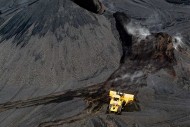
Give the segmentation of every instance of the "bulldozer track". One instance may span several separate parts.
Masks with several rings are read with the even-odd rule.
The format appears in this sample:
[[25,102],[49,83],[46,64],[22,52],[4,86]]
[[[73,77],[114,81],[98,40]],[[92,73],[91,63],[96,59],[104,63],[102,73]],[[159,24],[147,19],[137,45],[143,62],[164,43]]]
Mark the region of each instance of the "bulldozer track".
[[[80,90],[71,91],[61,92],[47,95],[38,97],[25,100],[21,100],[9,102],[4,103],[0,104],[0,112],[1,112],[12,109],[23,108],[34,106],[50,104],[51,103],[59,103],[71,100],[75,98],[80,97],[84,99],[85,100],[87,100],[88,104],[94,104],[94,102],[100,101],[105,94],[106,93],[98,93],[99,98],[96,98],[98,90],[101,86],[95,86],[97,85],[90,87],[86,88],[78,89]],[[97,99],[92,99],[95,98]]]

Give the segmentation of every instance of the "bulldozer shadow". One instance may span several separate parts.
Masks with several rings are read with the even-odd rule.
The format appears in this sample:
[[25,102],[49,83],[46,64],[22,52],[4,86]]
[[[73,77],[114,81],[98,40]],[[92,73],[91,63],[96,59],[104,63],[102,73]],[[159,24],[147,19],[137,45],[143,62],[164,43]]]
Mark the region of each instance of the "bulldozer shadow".
[[141,111],[140,104],[139,106],[138,102],[134,102],[136,101],[129,103],[124,106],[123,105],[122,112],[130,112]]

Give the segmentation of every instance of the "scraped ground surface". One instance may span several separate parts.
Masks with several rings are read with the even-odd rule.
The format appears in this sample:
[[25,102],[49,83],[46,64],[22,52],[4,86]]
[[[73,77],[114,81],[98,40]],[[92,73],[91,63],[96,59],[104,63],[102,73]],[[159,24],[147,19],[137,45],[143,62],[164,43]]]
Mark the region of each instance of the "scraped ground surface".
[[[186,127],[190,127],[190,82],[189,78],[190,74],[190,32],[190,8],[188,0],[181,2],[177,0],[172,1],[170,0],[104,0],[102,1],[108,11],[103,15],[98,15],[88,11],[69,0],[0,0],[0,126],[5,127],[39,127],[51,126],[76,127],[80,126],[93,127],[127,127],[166,127],[170,126],[175,127],[179,126]],[[165,32],[169,34],[178,41],[174,42],[176,64],[150,71],[149,65],[139,65],[137,69],[133,65],[127,58],[124,64],[120,64],[120,60],[122,56],[122,45],[120,41],[114,17],[111,15],[117,11],[121,11],[127,14],[136,25],[128,27],[134,31],[141,29],[143,34],[147,30],[154,33],[161,32]],[[107,85],[112,83],[114,88],[137,94],[140,111],[124,112],[120,115],[110,114],[105,114],[106,110],[106,102],[98,102],[90,103],[91,99],[96,99],[103,94],[100,92],[102,87]],[[133,34],[135,38],[139,34]],[[109,92],[109,86],[105,88]]]

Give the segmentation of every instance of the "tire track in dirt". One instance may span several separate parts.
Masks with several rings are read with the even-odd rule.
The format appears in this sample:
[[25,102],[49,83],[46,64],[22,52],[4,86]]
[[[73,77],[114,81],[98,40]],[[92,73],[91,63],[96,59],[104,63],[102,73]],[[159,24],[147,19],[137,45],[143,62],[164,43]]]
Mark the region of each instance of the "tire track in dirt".
[[[100,86],[95,85],[95,86],[90,87],[77,90],[73,91],[69,91],[56,93],[47,95],[25,100],[14,101],[12,102],[8,102],[1,104],[0,105],[0,112],[1,112],[12,109],[24,108],[33,106],[44,105],[52,103],[59,103],[71,100],[75,98],[83,98],[89,102],[93,102],[101,100],[102,95],[106,95],[106,93],[102,93],[105,91],[101,90],[101,87],[103,86],[99,85]],[[100,96],[98,99],[97,96]]]

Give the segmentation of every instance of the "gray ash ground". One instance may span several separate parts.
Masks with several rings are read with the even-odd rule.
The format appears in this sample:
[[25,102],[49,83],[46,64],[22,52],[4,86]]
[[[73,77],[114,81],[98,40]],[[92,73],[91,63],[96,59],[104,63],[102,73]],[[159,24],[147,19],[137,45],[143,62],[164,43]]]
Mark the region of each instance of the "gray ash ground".
[[[146,0],[101,0],[107,11],[102,15],[95,14],[88,8],[84,8],[75,1],[65,0],[0,0],[0,126],[5,127],[85,127],[150,127],[190,127],[190,82],[189,78],[190,74],[190,36],[189,32],[190,28],[190,7],[188,1],[172,1],[168,0],[164,1],[156,0],[152,1]],[[106,109],[109,102],[108,93],[109,89],[119,90],[137,95],[136,96],[136,107],[123,112],[122,115],[106,114]]]

